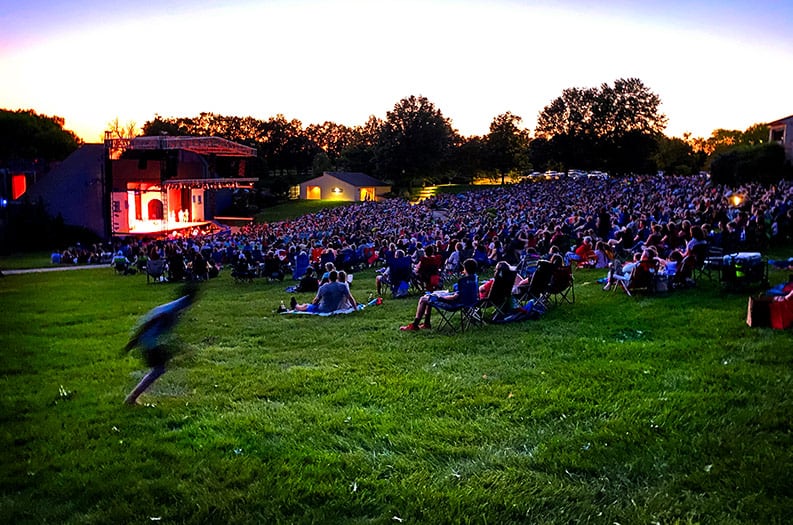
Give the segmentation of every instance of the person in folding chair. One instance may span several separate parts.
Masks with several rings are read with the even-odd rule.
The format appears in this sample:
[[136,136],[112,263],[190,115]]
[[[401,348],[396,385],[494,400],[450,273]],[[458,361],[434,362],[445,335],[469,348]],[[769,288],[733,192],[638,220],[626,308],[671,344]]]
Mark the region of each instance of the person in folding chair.
[[519,298],[519,304],[526,305],[531,301],[545,305],[547,301],[553,276],[557,268],[563,266],[564,260],[560,254],[555,253],[548,259],[542,259],[538,261],[536,269],[532,274],[525,278],[515,287]]
[[631,295],[628,286],[634,268],[639,262],[641,254],[637,252],[633,255],[633,259],[623,265],[615,256],[609,267],[607,282],[604,287],[604,291],[614,291],[620,288],[628,295]]
[[494,273],[494,277],[489,281],[489,286],[486,294],[482,294],[485,284],[480,289],[481,306],[483,310],[492,308],[494,310],[489,319],[490,322],[500,322],[505,319],[520,306],[517,299],[513,294],[513,290],[520,285],[523,280],[517,272],[516,268],[508,264],[505,260],[497,262]]
[[[470,258],[463,261],[463,274],[455,286],[455,291],[448,293],[442,293],[438,292],[425,294],[419,299],[416,312],[416,316],[412,323],[399,328],[404,331],[414,331],[431,328],[431,318],[432,310],[435,306],[441,310],[456,311],[474,305],[478,302],[478,291],[479,287],[477,274],[478,266],[474,259]],[[423,317],[424,322],[420,323]]]

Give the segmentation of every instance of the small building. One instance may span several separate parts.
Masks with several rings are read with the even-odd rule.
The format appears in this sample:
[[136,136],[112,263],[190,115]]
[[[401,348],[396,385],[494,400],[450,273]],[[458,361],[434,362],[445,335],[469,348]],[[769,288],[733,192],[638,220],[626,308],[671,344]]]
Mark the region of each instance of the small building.
[[321,176],[311,179],[300,184],[299,198],[309,200],[325,200],[359,202],[381,200],[383,196],[391,191],[391,186],[384,182],[363,173],[355,172],[324,172]]
[[787,161],[793,162],[793,115],[792,115],[785,118],[769,123],[769,138],[770,142],[775,142],[781,144],[784,148]]

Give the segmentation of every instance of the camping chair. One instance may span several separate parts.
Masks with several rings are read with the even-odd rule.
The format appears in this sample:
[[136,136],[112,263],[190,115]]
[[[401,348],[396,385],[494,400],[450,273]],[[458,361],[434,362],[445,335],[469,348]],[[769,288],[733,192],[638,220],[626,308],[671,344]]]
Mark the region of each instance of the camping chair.
[[695,257],[695,264],[693,274],[694,280],[699,279],[704,276],[713,281],[715,271],[717,279],[720,275],[720,271],[722,266],[724,253],[722,249],[709,243],[696,245],[692,250]]
[[531,275],[536,271],[539,258],[536,254],[532,253],[528,253],[523,255],[521,259],[517,265],[517,271],[520,275],[525,276]]
[[[493,282],[487,297],[481,300],[479,306],[484,316],[493,322],[501,321],[511,314],[517,307],[517,300],[512,293],[512,289],[515,284],[517,273],[516,269],[508,265],[502,265],[495,271]],[[495,311],[486,317],[483,312],[491,308]]]
[[654,261],[640,261],[633,269],[628,285],[629,290],[633,292],[644,292],[648,294],[653,294],[656,290],[656,280],[658,263]]
[[575,300],[574,278],[572,271],[572,266],[568,265],[559,267],[554,269],[548,291],[549,296],[553,299],[554,305],[558,305],[563,301],[569,304],[574,304]]
[[694,254],[684,257],[678,265],[677,271],[671,277],[670,282],[672,289],[686,288],[695,284],[694,273],[696,266],[696,256]]
[[165,273],[167,268],[165,259],[147,259],[145,270],[146,274],[147,283],[154,282],[163,282]]
[[546,260],[540,260],[537,264],[537,268],[532,275],[529,285],[523,289],[519,290],[519,304],[526,305],[529,301],[546,306],[549,295],[549,290],[554,271],[554,265]]
[[443,264],[442,256],[436,254],[431,256],[425,256],[420,263],[416,283],[421,291],[428,291],[432,292],[440,288],[442,281],[440,270]]
[[388,281],[391,287],[392,297],[397,298],[409,296],[409,292],[413,279],[412,263],[409,256],[405,256],[392,259],[389,264]]
[[294,280],[300,280],[304,276],[309,265],[309,259],[308,255],[305,251],[301,251],[296,258],[292,276]]
[[436,325],[437,331],[463,332],[471,326],[482,325],[482,318],[478,290],[478,278],[467,279],[463,278],[458,283],[458,299],[454,302],[446,302],[440,299],[430,301],[430,306],[437,312],[441,319]]
[[630,280],[630,276],[625,277],[622,273],[622,264],[619,259],[616,257],[610,262],[607,282],[603,290],[610,290],[613,292],[619,288],[623,290],[627,295],[631,295],[628,285]]

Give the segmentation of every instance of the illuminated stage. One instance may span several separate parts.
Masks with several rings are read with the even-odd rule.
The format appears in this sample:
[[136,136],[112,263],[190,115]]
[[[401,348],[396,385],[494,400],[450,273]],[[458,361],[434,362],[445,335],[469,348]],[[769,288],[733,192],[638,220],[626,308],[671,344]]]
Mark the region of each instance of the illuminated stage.
[[110,230],[113,235],[126,236],[188,236],[224,228],[213,221],[218,212],[230,206],[233,192],[253,190],[257,178],[245,177],[245,159],[256,155],[256,149],[215,137],[160,137],[138,137],[129,140],[106,138],[105,147],[110,184],[107,203],[110,209]]
[[206,229],[207,226],[215,226],[211,221],[189,222],[180,222],[160,221],[156,220],[150,221],[143,220],[141,221],[135,221],[130,224],[129,230],[125,235],[138,236],[163,236],[175,234],[182,236],[188,236],[193,229]]

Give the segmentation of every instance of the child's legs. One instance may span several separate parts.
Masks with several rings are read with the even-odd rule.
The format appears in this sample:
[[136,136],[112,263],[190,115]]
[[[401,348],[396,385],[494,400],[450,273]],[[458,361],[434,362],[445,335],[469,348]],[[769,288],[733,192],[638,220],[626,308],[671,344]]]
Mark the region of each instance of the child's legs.
[[125,400],[125,403],[134,404],[139,396],[148,389],[155,380],[165,373],[165,365],[159,365],[151,368],[151,369],[141,380]]

